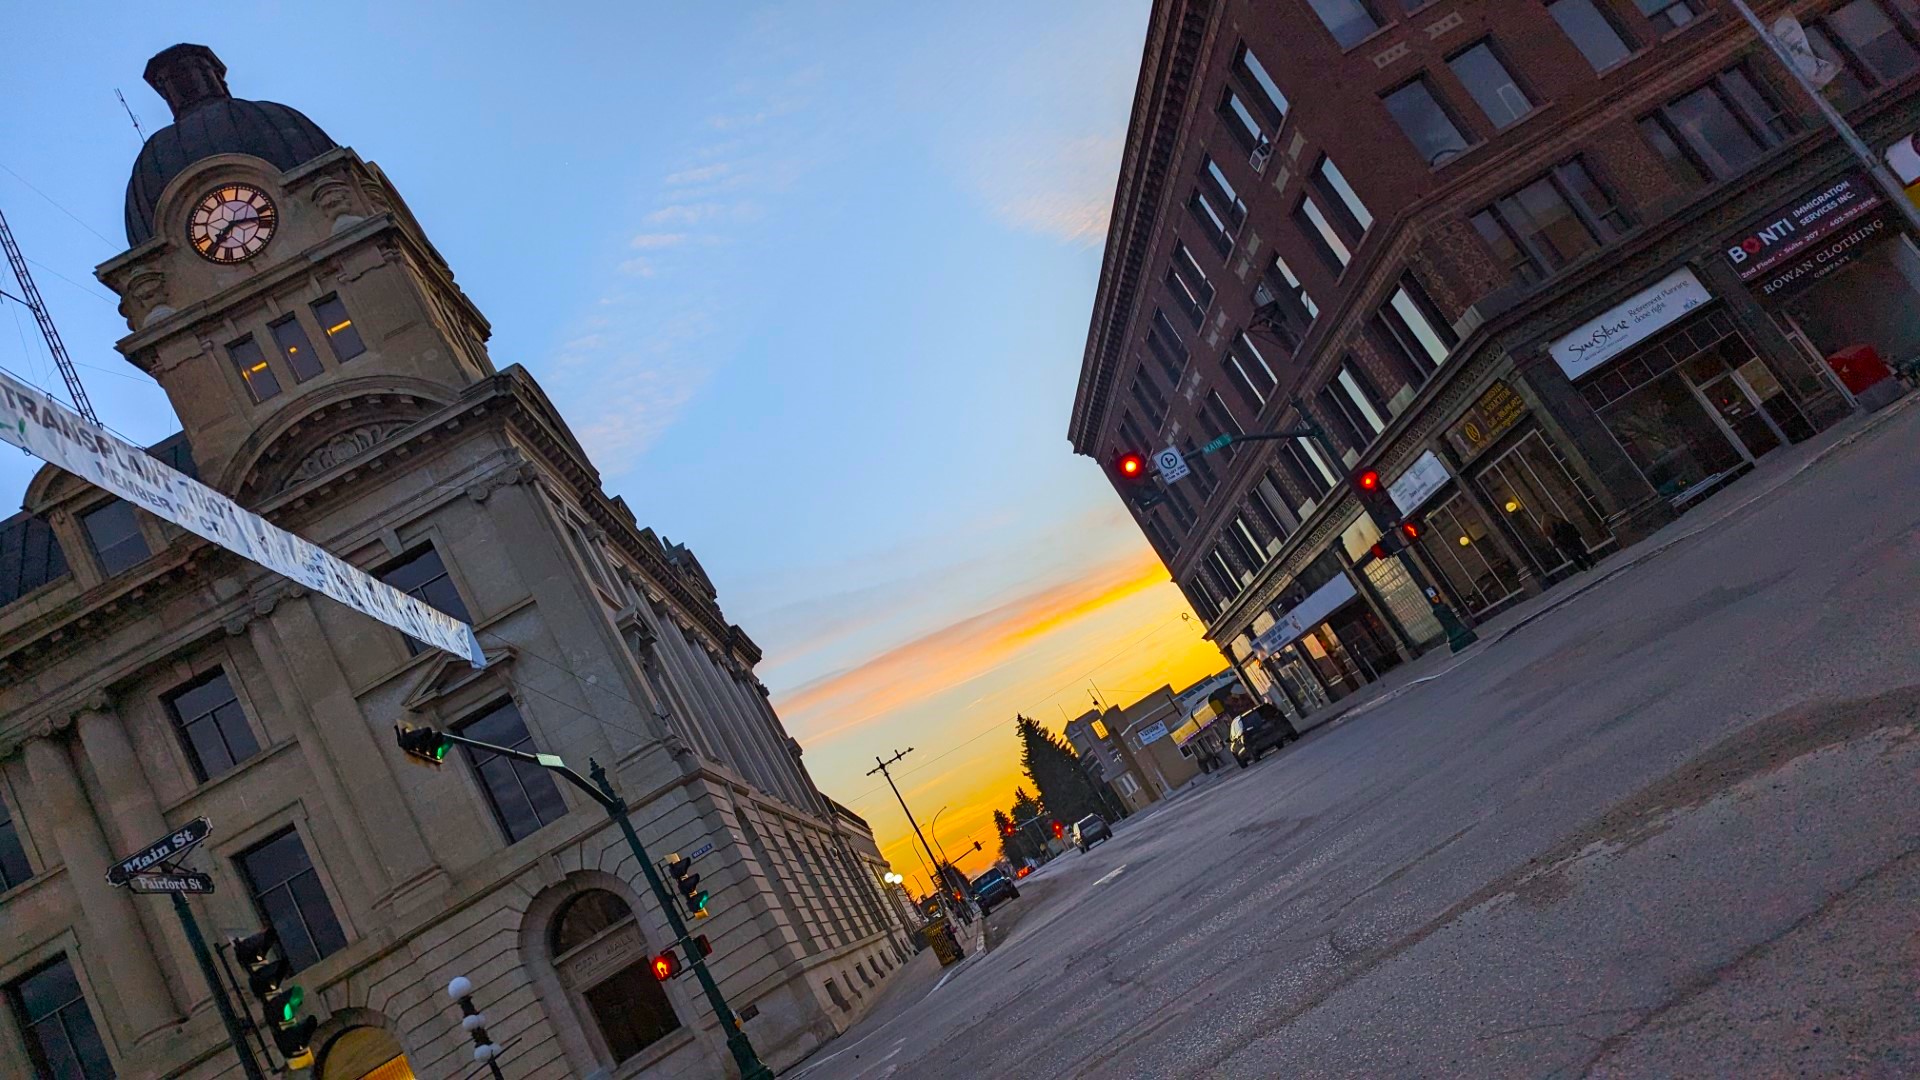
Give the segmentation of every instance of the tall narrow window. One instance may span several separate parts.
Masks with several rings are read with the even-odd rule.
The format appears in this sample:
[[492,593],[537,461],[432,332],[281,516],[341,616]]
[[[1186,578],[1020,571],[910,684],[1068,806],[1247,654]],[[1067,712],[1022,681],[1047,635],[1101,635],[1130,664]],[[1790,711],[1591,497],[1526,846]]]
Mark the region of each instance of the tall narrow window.
[[1341,389],[1358,422],[1377,435],[1384,431],[1391,417],[1385,400],[1363,369],[1349,356],[1344,361],[1336,376],[1336,383]]
[[1216,209],[1204,190],[1196,187],[1189,199],[1189,210],[1212,246],[1223,257],[1230,253],[1234,245],[1237,226],[1229,222],[1220,209]]
[[1188,358],[1188,353],[1176,329],[1160,309],[1156,308],[1151,320],[1147,340],[1149,349],[1160,363],[1167,376],[1169,384],[1177,390]]
[[361,336],[337,295],[331,295],[315,302],[311,306],[317,323],[323,330],[335,359],[343,362],[359,355],[365,351]]
[[1427,78],[1422,76],[1389,94],[1383,99],[1388,110],[1423,160],[1434,167],[1467,149],[1469,144],[1452,117],[1442,105]]
[[1661,34],[1692,23],[1700,14],[1700,0],[1635,0],[1639,9]]
[[281,388],[260,347],[250,335],[227,345],[227,351],[231,362],[245,384],[254,403],[263,402],[277,395]]
[[[1244,429],[1217,391],[1209,390],[1203,402],[1201,411],[1202,419],[1210,431],[1205,432],[1209,439],[1225,434],[1236,436],[1244,435]],[[1238,445],[1230,443],[1225,451],[1229,461],[1241,450]]]
[[1357,243],[1374,221],[1370,211],[1330,157],[1323,155],[1318,161],[1310,182],[1329,208],[1331,217],[1351,243]]
[[239,855],[237,861],[259,916],[278,935],[284,955],[295,971],[303,970],[346,945],[346,938],[297,830],[290,827]]
[[18,825],[13,816],[4,792],[0,792],[0,893],[31,879],[33,873],[20,838]]
[[139,528],[133,507],[123,500],[116,499],[81,516],[83,528],[105,574],[109,576],[116,575],[146,560],[152,554]]
[[1482,41],[1455,55],[1448,62],[1450,68],[1467,89],[1495,129],[1503,129],[1530,112],[1533,107],[1532,101],[1514,78],[1488,41]]
[[1235,385],[1252,412],[1257,415],[1277,386],[1278,378],[1264,356],[1245,333],[1240,333],[1225,352],[1222,359]]
[[1240,71],[1252,84],[1270,122],[1277,126],[1284,119],[1289,107],[1288,99],[1258,59],[1246,45],[1241,44],[1236,57],[1236,64]]
[[1610,68],[1629,57],[1633,51],[1625,37],[1609,16],[1597,5],[1596,0],[1549,0],[1548,10],[1563,31],[1597,72]]
[[1379,311],[1375,322],[1381,332],[1382,343],[1404,369],[1409,385],[1418,387],[1439,366],[1444,363],[1458,338],[1416,279],[1407,274]]
[[1324,427],[1334,436],[1336,442],[1356,451],[1363,450],[1372,440],[1372,433],[1356,418],[1352,405],[1343,400],[1344,395],[1337,392],[1332,384],[1322,388],[1316,396]]
[[[428,545],[406,556],[379,574],[380,580],[398,590],[424,602],[445,614],[465,622],[471,622],[471,618],[443,562],[435,549]],[[410,637],[404,637],[410,654],[419,654],[426,646]]]
[[226,673],[217,668],[167,695],[163,702],[198,779],[204,781],[221,775],[258,753],[258,743]]
[[[492,753],[466,747],[468,762],[480,779],[491,810],[510,844],[528,837],[544,825],[563,818],[568,811],[550,772],[540,766],[514,761]],[[516,706],[507,701],[458,727],[459,734],[479,741],[516,750],[535,752],[532,739]]]
[[1195,611],[1203,621],[1209,624],[1219,617],[1221,605],[1214,595],[1214,590],[1207,585],[1203,575],[1196,574],[1190,578],[1184,586],[1184,590]]
[[1203,156],[1202,187],[1210,190],[1217,197],[1230,226],[1237,230],[1247,214],[1245,205],[1230,182],[1225,172],[1215,159],[1209,155]]
[[1220,581],[1228,586],[1222,593],[1229,598],[1238,594],[1239,588],[1250,581],[1252,574],[1248,571],[1236,568],[1221,547],[1216,545],[1209,553],[1209,560],[1215,573],[1219,576]]
[[1838,43],[1839,62],[1866,85],[1878,87],[1897,82],[1920,69],[1920,52],[1887,13],[1878,0],[1853,0],[1833,10],[1821,24]]
[[1308,0],[1328,31],[1343,48],[1356,45],[1381,27],[1380,19],[1368,0]]
[[1276,300],[1288,320],[1294,324],[1292,328],[1296,338],[1303,338],[1320,311],[1309,292],[1281,255],[1276,252],[1263,277],[1263,282],[1269,295],[1259,303]]
[[1270,137],[1265,125],[1256,115],[1250,106],[1231,87],[1223,91],[1219,112],[1231,134],[1247,151],[1255,151],[1270,145]]
[[296,315],[290,314],[269,324],[268,328],[284,361],[295,376],[297,382],[304,382],[321,374],[323,368]]
[[1135,403],[1139,405],[1150,427],[1157,432],[1165,422],[1167,403],[1157,384],[1143,371],[1138,372],[1131,385],[1131,393]]
[[1339,275],[1351,260],[1351,253],[1345,241],[1328,220],[1310,194],[1303,194],[1294,214],[1297,225],[1332,273]]
[[1274,477],[1269,471],[1253,489],[1253,497],[1247,501],[1255,515],[1266,527],[1269,535],[1266,550],[1269,555],[1276,553],[1283,546],[1284,540],[1296,523],[1293,507],[1287,502]]
[[1244,516],[1235,516],[1228,534],[1234,541],[1237,552],[1249,567],[1257,571],[1266,561],[1266,544],[1255,531]]
[[111,1080],[116,1075],[69,958],[63,955],[8,984],[5,993],[26,1042],[28,1057],[36,1076],[50,1080]]

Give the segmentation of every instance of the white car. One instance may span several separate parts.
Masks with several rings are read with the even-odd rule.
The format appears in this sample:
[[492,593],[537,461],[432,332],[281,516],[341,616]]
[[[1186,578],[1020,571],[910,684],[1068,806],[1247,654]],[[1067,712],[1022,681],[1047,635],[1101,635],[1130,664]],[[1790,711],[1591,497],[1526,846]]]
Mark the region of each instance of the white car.
[[1111,831],[1106,821],[1098,815],[1088,815],[1073,826],[1073,841],[1084,853],[1097,842],[1111,839]]

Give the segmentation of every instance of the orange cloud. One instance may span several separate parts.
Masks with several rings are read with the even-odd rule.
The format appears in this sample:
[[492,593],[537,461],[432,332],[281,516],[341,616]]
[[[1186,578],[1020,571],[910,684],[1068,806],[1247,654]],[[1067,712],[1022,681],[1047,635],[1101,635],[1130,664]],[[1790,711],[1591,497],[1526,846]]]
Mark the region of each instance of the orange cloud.
[[1079,579],[1047,587],[967,618],[888,651],[848,671],[818,680],[776,700],[776,706],[792,731],[809,744],[820,744],[868,725],[882,715],[989,674],[1018,657],[1035,640],[1082,621],[1168,579],[1163,566],[1150,551],[1136,550],[1097,566]]

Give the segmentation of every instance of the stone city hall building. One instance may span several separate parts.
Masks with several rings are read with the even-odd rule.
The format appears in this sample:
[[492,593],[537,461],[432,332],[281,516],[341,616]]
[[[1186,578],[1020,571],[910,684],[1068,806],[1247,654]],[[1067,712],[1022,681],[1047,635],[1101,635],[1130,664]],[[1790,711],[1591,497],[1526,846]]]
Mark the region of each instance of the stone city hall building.
[[138,153],[125,199],[129,249],[98,268],[132,330],[117,348],[165,389],[185,430],[150,453],[474,628],[491,664],[483,671],[290,583],[50,466],[32,480],[22,513],[0,525],[0,1077],[237,1077],[238,1066],[170,902],[109,887],[107,867],[195,817],[211,819],[212,837],[185,861],[214,878],[217,892],[191,901],[212,940],[276,929],[317,1018],[317,1077],[462,1076],[474,1049],[444,988],[465,975],[511,1077],[734,1075],[722,1033],[692,978],[657,982],[649,960],[672,941],[659,905],[605,811],[541,770],[459,751],[440,769],[408,765],[393,735],[400,720],[606,766],[654,856],[713,845],[696,863],[715,913],[695,928],[711,940],[713,972],[764,1060],[778,1069],[856,1020],[903,958],[905,939],[866,824],[817,790],[753,671],[760,651],[723,613],[701,564],[609,495],[568,425],[524,368],[497,368],[486,350],[489,327],[384,173],[291,107],[230,97],[220,61],[200,45],[162,51],[145,73],[175,115]]
[[[1250,683],[1284,706],[1308,713],[1445,638],[1405,561],[1411,558],[1464,618],[1482,621],[1603,554],[1629,545],[1860,406],[1825,358],[1866,345],[1893,364],[1920,358],[1920,257],[1899,216],[1742,17],[1720,0],[1158,0],[1152,12],[1069,436],[1075,449],[1109,466],[1122,451],[1184,450],[1193,471],[1135,517],[1218,643]],[[1756,2],[1764,21],[1796,14],[1813,54],[1833,65],[1825,94],[1878,153],[1911,152],[1920,122],[1920,0]],[[1425,534],[1404,553],[1372,557],[1377,531],[1352,494],[1351,476],[1376,469],[1396,504]],[[1217,435],[1291,430],[1306,415],[1326,431],[1339,454],[1299,439],[1250,443],[1208,456],[1195,453]]]

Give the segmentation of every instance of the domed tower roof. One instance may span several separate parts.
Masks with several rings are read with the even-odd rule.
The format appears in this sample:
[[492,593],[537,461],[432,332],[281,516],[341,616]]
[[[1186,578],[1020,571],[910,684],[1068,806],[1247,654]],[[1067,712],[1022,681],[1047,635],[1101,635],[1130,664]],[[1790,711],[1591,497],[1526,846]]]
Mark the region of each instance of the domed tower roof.
[[223,153],[242,153],[260,158],[285,171],[337,147],[322,129],[297,110],[278,103],[233,99],[225,83],[225,65],[205,46],[180,43],[153,56],[143,76],[168,103],[176,121],[147,140],[134,164],[125,199],[125,225],[129,246],[137,246],[153,236],[155,204],[169,181],[195,162]]

